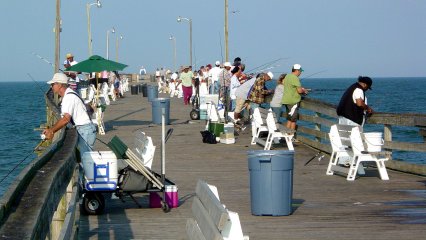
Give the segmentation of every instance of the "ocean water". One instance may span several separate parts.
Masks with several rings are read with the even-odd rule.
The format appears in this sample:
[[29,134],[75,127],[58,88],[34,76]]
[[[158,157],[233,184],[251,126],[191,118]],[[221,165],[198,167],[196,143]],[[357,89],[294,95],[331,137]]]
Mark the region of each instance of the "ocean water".
[[[2,195],[9,185],[24,167],[37,156],[33,152],[34,148],[40,141],[40,132],[34,130],[46,121],[44,93],[49,87],[43,82],[33,82],[0,82],[0,95],[2,100],[0,102],[0,180],[4,180],[0,184],[0,195]],[[426,95],[424,91],[426,87],[426,78],[375,78],[372,91],[367,91],[368,103],[376,112],[408,113],[426,113]],[[357,80],[346,78],[309,78],[304,80],[302,75],[302,86],[312,89],[308,97],[322,100],[330,103],[337,104],[345,89]],[[393,138],[400,141],[424,142],[414,129],[401,127],[393,129]],[[426,153],[417,153],[395,152],[394,157],[406,161],[421,164],[426,164]],[[17,168],[7,178],[3,179],[15,166]],[[276,84],[272,81],[267,84],[271,89]],[[375,130],[373,125],[370,130]]]
[[[37,157],[33,152],[34,149],[40,141],[40,132],[33,130],[40,126],[40,124],[46,121],[46,113],[45,108],[44,93],[48,88],[47,84],[43,83],[29,82],[0,82],[0,94],[1,98],[0,105],[0,180],[4,180],[0,184],[0,195],[2,195],[9,185],[27,164]],[[6,178],[3,178],[15,167],[17,168]]]

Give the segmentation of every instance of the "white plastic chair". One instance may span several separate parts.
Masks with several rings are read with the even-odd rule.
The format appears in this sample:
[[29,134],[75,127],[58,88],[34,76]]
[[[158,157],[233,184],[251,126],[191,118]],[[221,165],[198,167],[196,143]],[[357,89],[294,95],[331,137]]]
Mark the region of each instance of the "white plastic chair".
[[367,152],[367,145],[365,141],[365,138],[359,127],[353,127],[350,135],[350,139],[353,155],[348,174],[347,179],[349,181],[353,181],[355,179],[359,165],[363,162],[370,162],[372,161],[376,163],[380,176],[382,180],[389,180],[386,168],[384,162],[388,160],[388,158],[379,156],[384,156],[385,152]]
[[252,132],[252,136],[251,145],[255,145],[257,143],[259,139],[260,133],[264,132],[268,132],[268,128],[266,124],[264,123],[260,112],[258,108],[256,108],[253,110],[252,119],[251,117]]
[[353,126],[345,125],[335,125],[337,124],[331,126],[329,134],[330,143],[332,148],[332,152],[326,173],[326,175],[333,175],[334,173],[332,167],[337,165],[338,163],[343,164],[349,164],[350,160],[352,157],[352,152],[349,148],[350,144],[351,146],[350,139],[350,134]]
[[272,111],[270,111],[267,116],[266,121],[268,132],[268,136],[265,145],[264,150],[270,150],[272,143],[274,139],[279,139],[284,138],[286,142],[288,149],[294,151],[294,147],[292,143],[292,139],[294,135],[295,134],[284,133],[278,130],[276,126],[276,122]]

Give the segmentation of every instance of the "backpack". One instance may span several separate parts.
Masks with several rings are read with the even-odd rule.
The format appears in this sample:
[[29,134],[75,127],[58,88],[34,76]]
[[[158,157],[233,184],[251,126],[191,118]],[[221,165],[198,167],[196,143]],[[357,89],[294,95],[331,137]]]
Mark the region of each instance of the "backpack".
[[205,131],[201,131],[202,139],[203,143],[215,144],[217,143],[215,134],[210,132],[206,130]]

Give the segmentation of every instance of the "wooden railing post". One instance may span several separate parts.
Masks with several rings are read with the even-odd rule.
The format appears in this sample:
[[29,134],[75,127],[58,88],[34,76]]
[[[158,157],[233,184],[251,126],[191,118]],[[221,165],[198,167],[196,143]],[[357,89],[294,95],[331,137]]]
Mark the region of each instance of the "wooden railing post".
[[[384,124],[384,141],[387,142],[387,141],[391,142],[392,140],[392,125],[386,124]],[[392,150],[390,149],[388,150],[386,150],[386,157],[388,157],[391,161],[392,157]]]

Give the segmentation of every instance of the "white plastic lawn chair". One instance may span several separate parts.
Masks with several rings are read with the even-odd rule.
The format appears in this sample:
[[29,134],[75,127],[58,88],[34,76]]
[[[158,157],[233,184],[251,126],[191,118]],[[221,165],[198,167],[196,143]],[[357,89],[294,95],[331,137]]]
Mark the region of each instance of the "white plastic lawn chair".
[[294,147],[292,143],[292,139],[294,136],[294,134],[291,134],[279,131],[276,126],[276,122],[272,111],[270,111],[267,116],[266,121],[268,133],[268,136],[265,145],[264,150],[270,150],[272,143],[274,139],[280,139],[284,138],[286,142],[287,146],[289,150],[294,151]]
[[347,178],[348,181],[353,181],[355,179],[359,165],[363,162],[370,162],[372,161],[376,163],[380,176],[382,180],[389,180],[389,179],[385,165],[385,161],[389,159],[386,157],[380,157],[385,155],[385,152],[367,152],[367,145],[365,141],[365,138],[359,127],[353,127],[351,132],[350,139],[353,155],[349,171]]

